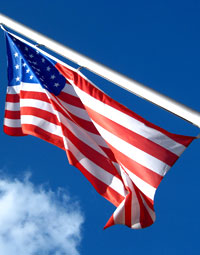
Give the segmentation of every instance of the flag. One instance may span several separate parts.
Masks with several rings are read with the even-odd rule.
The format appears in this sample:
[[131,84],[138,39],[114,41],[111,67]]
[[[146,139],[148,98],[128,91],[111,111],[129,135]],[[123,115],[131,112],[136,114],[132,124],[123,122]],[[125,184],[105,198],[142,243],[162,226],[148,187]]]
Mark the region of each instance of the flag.
[[104,228],[117,224],[123,224],[133,229],[144,228],[151,225],[155,221],[154,202],[155,192],[164,176],[195,137],[186,136],[173,134],[147,121],[107,95],[99,89],[80,72],[56,59],[33,45],[14,35],[6,32],[6,37],[8,61],[8,84],[5,109],[4,130],[6,134],[15,136],[32,135],[40,138],[65,150],[70,164],[78,168],[101,195],[117,207]]

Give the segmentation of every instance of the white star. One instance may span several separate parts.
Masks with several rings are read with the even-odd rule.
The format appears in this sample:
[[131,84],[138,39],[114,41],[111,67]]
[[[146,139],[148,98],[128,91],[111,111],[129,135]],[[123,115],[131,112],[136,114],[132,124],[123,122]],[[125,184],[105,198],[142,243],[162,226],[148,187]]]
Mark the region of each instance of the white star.
[[30,54],[29,57],[32,58],[35,56],[32,54]]
[[28,51],[29,50],[28,47],[25,47],[25,50]]
[[52,70],[51,69],[49,66],[45,69],[48,71]]
[[39,54],[41,52],[37,51],[36,50],[36,54]]
[[33,79],[33,75],[32,76],[31,74],[30,79]]
[[50,79],[51,77],[51,79],[55,79],[56,76],[55,75],[51,75]]
[[43,57],[42,60],[43,64],[45,61],[45,59]]
[[17,52],[13,55],[16,57],[18,57],[18,53]]
[[23,66],[24,68],[26,65],[26,63],[24,63]]
[[29,73],[31,71],[28,69],[27,68],[26,73]]
[[40,78],[41,81],[44,81],[44,79]]
[[55,83],[54,85],[55,87],[59,87],[61,85],[59,83]]
[[19,69],[19,65],[18,64],[14,67],[17,69]]
[[20,79],[20,77],[18,77],[17,76],[16,81],[19,81]]
[[37,65],[37,62],[33,62],[34,65]]
[[48,88],[48,86],[44,84],[43,83],[44,87]]

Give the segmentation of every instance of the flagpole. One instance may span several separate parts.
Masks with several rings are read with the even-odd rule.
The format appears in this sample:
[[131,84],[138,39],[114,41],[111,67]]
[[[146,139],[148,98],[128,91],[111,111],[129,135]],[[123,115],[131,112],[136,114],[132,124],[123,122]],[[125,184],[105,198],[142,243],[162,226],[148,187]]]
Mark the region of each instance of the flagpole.
[[196,126],[200,127],[200,113],[158,92],[138,82],[120,73],[81,54],[68,47],[61,44],[24,25],[0,13],[0,23],[22,35],[44,46],[54,52],[64,57],[98,75],[113,83],[146,100],[182,118]]

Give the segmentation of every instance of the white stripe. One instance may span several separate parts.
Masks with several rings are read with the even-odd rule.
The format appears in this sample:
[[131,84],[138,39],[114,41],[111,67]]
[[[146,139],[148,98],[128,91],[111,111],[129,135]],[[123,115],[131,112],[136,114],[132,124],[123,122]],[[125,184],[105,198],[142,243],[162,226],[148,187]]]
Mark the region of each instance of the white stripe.
[[10,127],[16,128],[21,127],[21,120],[19,119],[12,119],[4,118],[4,125]]
[[73,154],[81,165],[91,174],[101,181],[124,197],[126,196],[126,192],[124,188],[124,186],[121,180],[100,167],[93,162],[91,161],[82,154],[75,146],[70,140],[65,137],[63,138],[67,140],[68,147],[69,149]]
[[21,91],[37,92],[41,92],[45,93],[46,90],[38,83],[29,83],[21,82]]
[[5,110],[14,111],[19,111],[20,109],[20,103],[18,103],[6,102],[5,106]]
[[64,89],[63,87],[62,92],[64,92],[71,95],[76,97],[79,98],[76,93],[73,86],[70,84],[65,84]]
[[153,221],[154,222],[156,217],[155,214],[155,213],[148,205],[141,194],[140,195],[140,196],[142,200],[144,205],[147,210]]
[[130,178],[137,187],[148,197],[152,200],[154,199],[155,191],[156,193],[156,188],[155,188],[147,183],[137,176],[130,171],[124,166],[123,167],[129,176]]
[[58,98],[57,98],[61,104],[62,104],[65,109],[66,109],[74,115],[82,119],[87,121],[91,121],[90,117],[89,117],[87,112],[86,110],[73,105],[69,104]]
[[141,229],[142,228],[140,222],[136,223],[135,223],[130,227],[133,229]]
[[166,172],[170,169],[170,168],[171,167],[164,163],[160,160],[133,146],[120,138],[114,135],[100,126],[96,123],[95,124],[95,125],[102,136],[107,142],[127,157],[131,158],[133,160],[143,166],[162,176],[164,176]]
[[[21,82],[21,89],[21,90],[28,91],[38,92],[42,92],[44,93],[49,91],[47,90],[40,85],[40,83],[29,83]],[[78,98],[78,97],[72,85],[66,84],[65,83],[64,89],[63,87],[62,92],[64,92],[68,94],[72,95]],[[17,87],[20,87],[20,86],[15,86],[17,90]],[[14,87],[13,85],[12,87]]]
[[48,132],[58,136],[63,137],[61,127],[52,123],[49,122],[41,118],[33,116],[27,115],[21,115],[21,121],[22,125],[25,124],[29,124],[40,127],[42,129]]
[[29,107],[41,109],[49,112],[52,113],[54,112],[54,109],[52,105],[51,104],[41,100],[35,99],[21,99],[20,102],[21,108],[24,107]]
[[125,225],[125,199],[124,199],[114,212],[113,215],[114,223],[117,224],[121,224]]
[[19,85],[15,85],[17,86],[8,86],[7,89],[7,94],[19,94],[21,86]]
[[[73,114],[80,118],[85,119],[83,120],[91,121],[91,119],[88,114],[86,110],[75,106],[73,106],[69,104],[58,98],[57,98],[65,108]],[[77,98],[80,102],[81,103],[82,103],[80,99],[76,93],[73,86],[71,85],[66,84],[62,91]],[[66,97],[67,99],[67,94]]]
[[73,85],[75,89],[75,90],[81,99],[81,100],[85,105],[93,110],[117,123],[138,134],[169,150],[175,154],[179,156],[185,149],[185,146],[182,145],[176,142],[159,131],[156,130],[147,126],[141,122],[112,107],[96,99],[80,89],[74,84]]
[[31,83],[21,82],[20,85],[12,86],[8,86],[7,89],[7,93],[10,94],[19,94],[21,90],[26,91],[45,92],[46,90],[38,83]]

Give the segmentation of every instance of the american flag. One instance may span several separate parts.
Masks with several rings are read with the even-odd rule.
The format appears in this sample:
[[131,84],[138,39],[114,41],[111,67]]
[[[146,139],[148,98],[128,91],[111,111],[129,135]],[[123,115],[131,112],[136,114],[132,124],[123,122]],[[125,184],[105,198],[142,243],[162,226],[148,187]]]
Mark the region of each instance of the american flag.
[[4,130],[8,135],[20,136],[25,135],[33,135],[53,144],[65,150],[70,163],[79,169],[101,195],[117,207],[104,228],[117,224],[123,224],[134,229],[143,228],[149,226],[155,221],[154,202],[155,192],[164,176],[186,148],[192,142],[194,137],[173,134],[145,120],[121,104],[117,102],[100,90],[78,71],[56,59],[33,45],[14,35],[6,32],[6,36],[8,60],[8,84],[5,109]]

